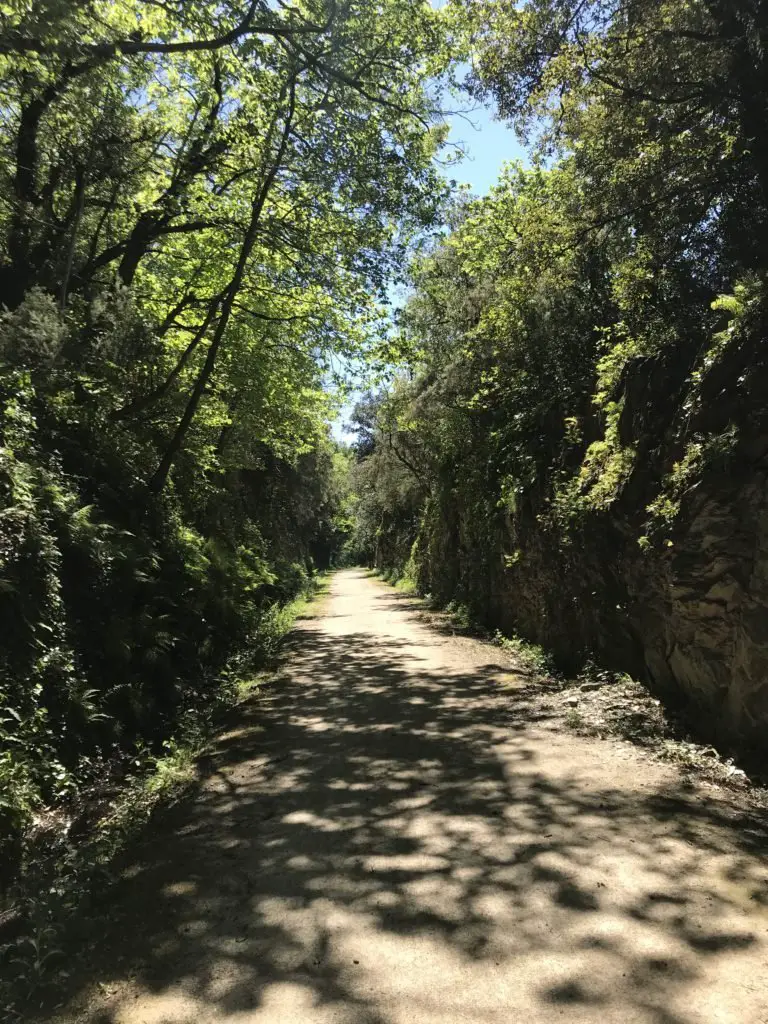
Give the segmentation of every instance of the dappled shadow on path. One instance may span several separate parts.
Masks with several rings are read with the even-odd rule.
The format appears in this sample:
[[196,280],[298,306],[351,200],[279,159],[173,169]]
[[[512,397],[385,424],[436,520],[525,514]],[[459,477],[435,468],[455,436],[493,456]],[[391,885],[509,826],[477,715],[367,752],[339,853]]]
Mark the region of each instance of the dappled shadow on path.
[[[308,622],[295,638],[285,675],[222,736],[207,765],[207,780],[193,800],[172,811],[138,851],[111,899],[106,930],[77,986],[97,978],[116,994],[85,1019],[104,1024],[137,1020],[159,1024],[235,1017],[256,1022],[378,1024],[577,1020],[639,1021],[663,1024],[718,1020],[758,1021],[757,964],[765,959],[768,898],[764,827],[725,804],[675,786],[665,769],[652,782],[614,780],[595,745],[550,731],[526,691],[506,691],[494,684],[498,665],[479,666],[466,673],[438,667],[441,639],[413,641],[364,631],[342,633],[343,607],[334,626]],[[630,775],[644,763],[634,752],[615,763]],[[397,600],[381,589],[374,600],[400,615]],[[585,757],[569,765],[574,749]]]

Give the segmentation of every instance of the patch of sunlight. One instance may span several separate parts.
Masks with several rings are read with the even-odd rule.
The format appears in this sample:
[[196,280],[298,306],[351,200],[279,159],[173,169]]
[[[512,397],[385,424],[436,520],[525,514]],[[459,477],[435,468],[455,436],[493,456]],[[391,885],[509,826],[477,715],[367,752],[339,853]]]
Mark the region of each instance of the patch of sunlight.
[[198,887],[196,882],[190,881],[179,881],[165,886],[163,891],[165,895],[172,896],[182,896],[191,895],[196,892]]

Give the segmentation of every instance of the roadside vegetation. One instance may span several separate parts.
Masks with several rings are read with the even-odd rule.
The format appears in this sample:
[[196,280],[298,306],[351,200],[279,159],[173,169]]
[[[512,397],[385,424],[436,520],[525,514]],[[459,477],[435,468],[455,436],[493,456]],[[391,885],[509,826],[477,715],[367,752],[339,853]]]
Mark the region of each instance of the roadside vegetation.
[[[377,367],[387,362],[384,301],[387,283],[401,271],[412,240],[434,224],[447,189],[431,160],[446,133],[437,109],[448,38],[429,6],[396,0],[377,5],[157,3],[142,0],[14,2],[0,14],[0,633],[0,959],[35,979],[47,969],[56,899],[68,904],[81,894],[80,876],[103,864],[163,794],[183,784],[216,714],[275,653],[301,598],[333,560],[345,533],[348,456],[331,437],[330,425],[345,391],[344,366]],[[37,904],[28,896],[49,873],[76,880]]]
[[23,835],[22,859],[2,921],[3,936],[0,1004],[23,1019],[24,1008],[33,1004],[67,978],[65,950],[77,929],[87,931],[89,916],[116,878],[122,854],[141,838],[154,816],[189,795],[200,779],[209,745],[240,703],[256,696],[274,679],[283,643],[298,620],[319,613],[328,589],[328,574],[316,574],[300,596],[282,605],[274,605],[261,622],[258,651],[250,661],[247,675],[234,674],[217,688],[215,699],[193,709],[176,723],[174,733],[163,741],[158,753],[143,745],[134,749],[130,764],[112,763],[112,773],[78,789],[69,800],[38,811]]
[[768,79],[765,5],[644,0],[549,0],[457,2],[450,6],[456,27],[467,31],[473,64],[465,85],[529,138],[529,165],[509,164],[487,196],[456,198],[445,235],[412,264],[413,293],[399,320],[403,368],[388,387],[370,391],[356,408],[355,523],[350,556],[407,580],[439,604],[465,607],[473,620],[544,647],[568,675],[591,660],[645,681],[669,705],[682,705],[698,729],[723,746],[763,754],[767,712],[764,656],[768,607],[765,512],[768,364],[766,357],[768,248]]

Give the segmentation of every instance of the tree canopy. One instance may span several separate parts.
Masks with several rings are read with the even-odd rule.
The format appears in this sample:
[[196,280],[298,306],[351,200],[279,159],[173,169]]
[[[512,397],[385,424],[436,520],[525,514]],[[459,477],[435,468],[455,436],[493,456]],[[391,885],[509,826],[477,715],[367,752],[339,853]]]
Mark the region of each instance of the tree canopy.
[[0,813],[9,863],[19,854],[15,842],[36,805],[59,798],[144,744],[155,750],[188,715],[211,706],[226,679],[269,647],[275,607],[295,596],[332,557],[346,522],[345,457],[331,441],[328,424],[338,400],[330,386],[344,364],[374,359],[386,338],[384,305],[389,280],[403,271],[413,239],[436,222],[447,190],[431,159],[446,137],[438,99],[450,48],[443,15],[414,0],[211,3],[138,0],[81,3],[9,1],[0,14],[0,594],[6,628],[0,652],[0,776],[11,792]]

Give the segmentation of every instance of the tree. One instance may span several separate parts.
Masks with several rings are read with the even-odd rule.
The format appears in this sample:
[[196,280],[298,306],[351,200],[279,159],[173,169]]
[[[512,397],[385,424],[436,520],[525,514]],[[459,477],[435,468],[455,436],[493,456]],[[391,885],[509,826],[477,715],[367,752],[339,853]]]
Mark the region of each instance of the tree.
[[648,0],[530,0],[518,6],[492,0],[469,5],[457,0],[453,7],[460,22],[469,28],[476,50],[476,68],[470,84],[478,94],[494,96],[502,112],[527,130],[545,119],[543,146],[569,150],[590,187],[584,229],[595,230],[618,223],[649,240],[659,262],[670,260],[681,240],[700,247],[701,261],[714,258],[713,247],[726,246],[730,257],[747,270],[765,269],[768,253],[765,243],[768,208],[768,78],[765,54],[768,20],[764,5],[754,0],[696,0],[686,4]]
[[232,8],[223,20],[217,7],[199,2],[179,10],[137,2],[77,9],[52,4],[43,17],[22,6],[3,26],[0,53],[5,53],[6,111],[3,171],[11,200],[5,219],[5,257],[0,272],[0,302],[13,309],[32,286],[58,294],[61,305],[90,300],[115,279],[131,287],[163,337],[168,357],[153,372],[151,385],[132,394],[115,415],[120,420],[145,416],[172,391],[185,391],[184,406],[151,479],[151,489],[161,490],[215,377],[229,336],[303,317],[306,338],[319,357],[360,343],[356,322],[369,315],[370,295],[381,291],[412,230],[433,219],[442,192],[429,163],[438,135],[428,127],[436,115],[425,84],[439,65],[437,19],[423,5],[397,0],[374,13],[356,5],[309,4],[304,8]]
[[439,78],[449,56],[443,17],[419,0],[302,0],[298,3],[124,0],[83,3],[10,1],[0,14],[0,467],[0,602],[8,629],[0,646],[0,705],[12,710],[0,725],[0,738],[14,755],[0,758],[0,774],[11,779],[9,834],[16,835],[39,802],[61,799],[112,759],[127,758],[139,743],[157,749],[188,715],[206,714],[234,672],[274,647],[278,605],[294,598],[343,543],[346,490],[327,422],[335,401],[326,386],[342,362],[362,363],[380,343],[383,301],[389,279],[403,268],[413,238],[436,221],[446,190],[431,161],[445,134],[439,107]]
[[[414,295],[402,319],[410,353],[408,388],[380,398],[370,432],[378,442],[358,471],[363,528],[376,511],[377,562],[390,572],[408,574],[436,599],[466,605],[478,621],[548,645],[569,670],[593,656],[649,679],[661,694],[688,699],[701,723],[740,742],[761,741],[756,722],[765,718],[761,692],[763,637],[747,611],[759,599],[752,552],[762,550],[765,505],[761,483],[768,361],[765,355],[768,202],[766,188],[766,8],[758,2],[614,0],[452,0],[453,27],[471,59],[467,85],[478,97],[491,98],[532,142],[531,169],[508,168],[486,199],[460,205],[447,236],[413,270]],[[418,492],[378,484],[408,471],[397,452],[426,477]],[[379,469],[387,436],[394,440],[385,475]],[[716,596],[727,577],[727,601]]]

